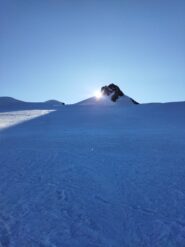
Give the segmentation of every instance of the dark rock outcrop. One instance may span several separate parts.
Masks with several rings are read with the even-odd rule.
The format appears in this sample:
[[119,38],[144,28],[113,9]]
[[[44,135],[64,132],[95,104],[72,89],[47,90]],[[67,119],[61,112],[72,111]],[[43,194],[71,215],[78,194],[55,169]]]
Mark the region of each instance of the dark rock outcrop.
[[102,87],[101,90],[101,91],[103,95],[107,95],[107,96],[111,95],[111,100],[114,102],[116,102],[118,98],[124,96],[124,94],[117,85],[113,84],[110,84],[110,85]]
[[140,104],[138,102],[131,98],[131,101],[135,104]]
[[[110,96],[111,100],[114,102],[116,102],[117,101],[119,97],[124,97],[122,96],[128,97],[128,96],[125,95],[118,86],[112,83],[112,84],[107,85],[109,86],[103,86],[101,89],[102,94],[106,96]],[[140,104],[133,99],[129,97],[130,101],[131,100],[132,103],[135,104]]]

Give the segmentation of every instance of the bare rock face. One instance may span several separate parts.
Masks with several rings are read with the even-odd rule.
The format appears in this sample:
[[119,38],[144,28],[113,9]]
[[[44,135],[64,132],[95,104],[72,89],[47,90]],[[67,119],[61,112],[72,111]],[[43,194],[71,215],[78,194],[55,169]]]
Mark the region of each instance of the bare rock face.
[[102,94],[107,96],[111,95],[111,100],[114,102],[116,102],[118,98],[124,96],[124,94],[117,85],[114,84],[110,84],[110,85],[102,87],[101,90]]

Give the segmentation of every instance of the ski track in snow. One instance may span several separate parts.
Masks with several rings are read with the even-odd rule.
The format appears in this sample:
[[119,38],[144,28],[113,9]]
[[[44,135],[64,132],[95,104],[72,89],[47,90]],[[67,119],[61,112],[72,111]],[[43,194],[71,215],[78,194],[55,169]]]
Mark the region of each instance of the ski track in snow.
[[[0,247],[13,247],[28,246],[41,247],[136,247],[185,247],[185,155],[184,151],[185,143],[184,116],[185,103],[176,103],[172,104],[153,104],[125,107],[68,106],[41,117],[39,111],[35,116],[39,117],[22,123],[23,120],[28,120],[27,116],[28,112],[21,112],[21,123],[16,124],[20,114],[8,112],[0,115],[1,126],[10,127],[1,130],[0,137]],[[17,125],[10,126],[10,122]]]

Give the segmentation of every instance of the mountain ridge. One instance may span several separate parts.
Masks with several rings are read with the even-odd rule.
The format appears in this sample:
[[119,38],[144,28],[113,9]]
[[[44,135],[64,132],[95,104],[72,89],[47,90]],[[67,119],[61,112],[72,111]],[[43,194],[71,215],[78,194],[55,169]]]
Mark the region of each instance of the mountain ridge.
[[1,96],[0,99],[0,110],[2,111],[15,110],[19,110],[44,109],[53,109],[58,108],[64,106],[64,103],[56,100],[49,100],[42,102],[28,102],[16,99],[12,97],[6,96]]

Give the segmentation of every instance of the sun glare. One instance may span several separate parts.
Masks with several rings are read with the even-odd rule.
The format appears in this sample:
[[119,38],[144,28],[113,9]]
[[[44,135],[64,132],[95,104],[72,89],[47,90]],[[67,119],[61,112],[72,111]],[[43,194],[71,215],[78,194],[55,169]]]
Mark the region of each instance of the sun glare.
[[102,93],[100,91],[96,91],[94,95],[95,95],[96,99],[100,99],[102,97]]

